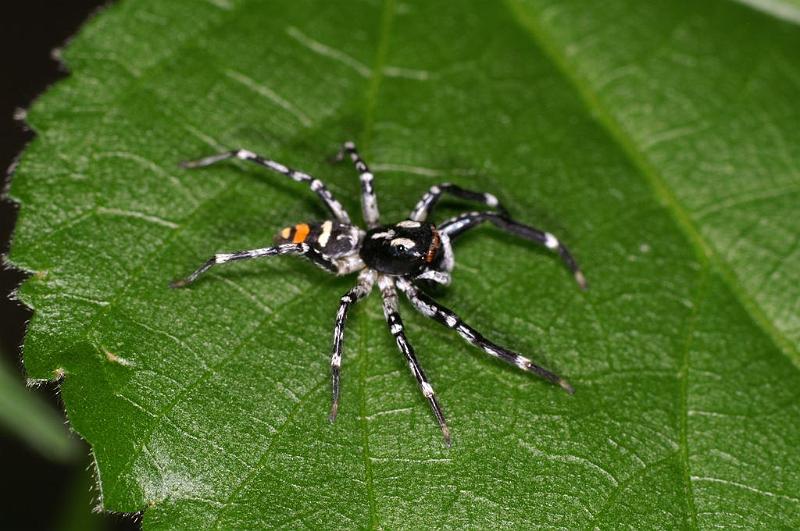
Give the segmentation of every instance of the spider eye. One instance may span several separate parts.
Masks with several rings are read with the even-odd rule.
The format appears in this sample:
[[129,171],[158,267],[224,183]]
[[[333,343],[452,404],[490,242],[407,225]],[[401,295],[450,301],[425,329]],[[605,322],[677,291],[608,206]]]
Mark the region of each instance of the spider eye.
[[390,243],[391,246],[397,249],[400,253],[404,253],[415,246],[415,242],[407,238],[394,238]]

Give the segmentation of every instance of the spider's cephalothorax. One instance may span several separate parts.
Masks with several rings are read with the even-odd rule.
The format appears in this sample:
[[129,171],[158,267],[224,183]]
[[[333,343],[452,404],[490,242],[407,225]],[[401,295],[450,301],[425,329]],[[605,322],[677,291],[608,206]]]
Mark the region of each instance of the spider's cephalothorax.
[[[559,385],[570,394],[574,390],[565,380],[530,360],[487,339],[452,311],[438,303],[419,288],[422,280],[448,285],[454,263],[451,241],[466,231],[486,221],[506,231],[556,251],[571,271],[580,287],[586,289],[585,277],[567,249],[553,234],[513,221],[494,195],[467,190],[448,183],[432,186],[422,197],[406,220],[390,225],[380,225],[377,201],[373,187],[373,175],[360,157],[353,143],[346,142],[337,159],[349,155],[360,175],[362,213],[367,226],[366,232],[353,225],[348,214],[320,180],[249,151],[239,149],[184,163],[187,168],[203,167],[232,157],[253,162],[308,185],[320,198],[332,216],[329,220],[297,224],[284,228],[275,236],[275,246],[230,253],[216,254],[188,276],[172,282],[171,287],[183,287],[193,282],[214,265],[239,260],[288,254],[303,255],[327,271],[340,275],[359,272],[357,285],[341,297],[335,324],[331,356],[332,406],[329,417],[332,422],[338,413],[340,379],[344,326],[350,306],[368,295],[377,282],[383,301],[384,313],[389,329],[406,360],[442,431],[446,444],[450,446],[450,435],[438,400],[405,335],[403,323],[399,313],[396,289],[404,293],[412,305],[421,313],[456,331],[462,338],[490,355]],[[443,194],[481,203],[490,210],[468,212],[449,219],[436,226],[425,219]]]
[[368,231],[360,248],[359,255],[367,267],[376,271],[390,275],[405,275],[418,274],[427,269],[435,270],[441,261],[443,253],[441,238],[435,226],[430,223],[408,220],[396,224],[377,227]]

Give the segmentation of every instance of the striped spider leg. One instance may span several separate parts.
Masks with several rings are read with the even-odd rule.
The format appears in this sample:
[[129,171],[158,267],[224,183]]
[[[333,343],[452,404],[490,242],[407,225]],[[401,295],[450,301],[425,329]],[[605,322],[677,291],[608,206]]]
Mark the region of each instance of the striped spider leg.
[[193,272],[184,278],[173,280],[170,284],[170,288],[181,288],[189,285],[196,281],[198,277],[207,271],[215,265],[236,261],[282,255],[301,255],[307,257],[320,267],[332,273],[337,273],[337,264],[332,261],[330,257],[323,254],[313,247],[306,243],[288,243],[270,247],[227,253],[219,253],[214,255]]
[[336,317],[333,338],[333,343],[331,355],[332,397],[332,404],[328,420],[332,423],[336,418],[338,412],[340,388],[340,370],[342,358],[344,331],[349,308],[353,304],[366,297],[371,291],[375,281],[377,273],[369,269],[363,269],[359,275],[357,284],[340,298],[340,305]]
[[553,234],[515,221],[506,216],[491,212],[469,212],[447,220],[440,224],[438,228],[440,232],[451,240],[456,238],[468,230],[477,226],[485,221],[489,221],[499,228],[517,236],[542,245],[549,249],[557,252],[562,260],[572,273],[580,288],[584,290],[588,289],[588,284],[583,273],[571,253]]
[[434,208],[443,194],[449,194],[457,198],[479,202],[497,210],[502,215],[507,215],[507,210],[499,201],[495,196],[489,193],[483,193],[465,189],[450,183],[442,183],[431,187],[422,197],[411,212],[409,219],[416,221],[425,221]]
[[383,301],[384,314],[386,321],[399,349],[405,357],[409,367],[419,386],[421,391],[428,402],[442,432],[446,446],[451,447],[451,436],[440,405],[434,391],[417,359],[413,348],[405,336],[403,323],[398,310],[398,304],[394,278],[386,275],[380,275],[378,281]]
[[196,168],[205,167],[228,159],[235,158],[254,163],[288,177],[297,182],[306,183],[318,196],[337,221],[344,224],[351,224],[350,217],[341,204],[328,189],[323,182],[303,172],[292,169],[278,162],[269,159],[245,149],[236,149],[190,161],[185,161],[180,164],[182,168]]
[[424,315],[454,330],[465,340],[491,356],[498,358],[520,369],[534,374],[550,382],[558,385],[570,394],[574,393],[573,387],[564,379],[552,372],[538,365],[529,359],[494,343],[486,338],[476,330],[467,324],[456,314],[451,310],[440,304],[416,287],[409,279],[401,278],[396,281],[397,287],[404,293],[415,308]]
[[354,143],[348,141],[343,144],[335,159],[339,161],[343,159],[345,153],[349,155],[358,172],[361,185],[361,203],[364,220],[368,228],[373,228],[379,226],[379,210],[377,204],[377,200],[373,185],[374,176],[366,164],[360,156]]

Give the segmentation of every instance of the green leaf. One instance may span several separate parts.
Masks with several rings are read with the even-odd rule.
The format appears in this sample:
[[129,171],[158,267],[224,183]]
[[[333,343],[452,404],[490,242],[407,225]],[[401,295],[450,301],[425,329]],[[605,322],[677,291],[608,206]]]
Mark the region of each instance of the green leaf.
[[[92,21],[64,54],[73,75],[41,98],[28,116],[39,135],[23,157],[11,193],[23,203],[11,259],[35,273],[20,294],[35,309],[25,346],[26,369],[37,379],[64,370],[63,396],[73,427],[93,445],[107,509],[144,512],[146,527],[532,527],[800,527],[799,297],[797,96],[800,85],[800,31],[794,22],[729,1],[646,3],[510,0],[506,3],[372,2],[143,1],[118,3]],[[593,289],[581,294],[553,256],[486,227],[458,240],[453,285],[438,296],[489,337],[532,356],[567,377],[577,389],[574,397],[483,355],[405,305],[406,329],[450,419],[455,444],[448,450],[388,332],[375,294],[353,311],[347,331],[339,419],[330,426],[328,355],[337,300],[351,284],[289,257],[220,267],[189,289],[174,292],[165,286],[215,253],[264,246],[281,226],[326,215],[309,190],[241,162],[190,172],[178,169],[177,161],[242,146],[323,178],[355,218],[359,210],[357,180],[351,167],[325,161],[349,137],[358,141],[375,174],[383,219],[403,219],[425,188],[444,180],[497,194],[520,220],[551,230],[571,247],[583,265]],[[451,201],[436,219],[470,206]]]
[[0,432],[14,434],[43,455],[55,460],[65,461],[75,457],[77,448],[74,442],[68,435],[57,415],[31,391],[26,389],[18,380],[18,375],[5,363],[0,360]]

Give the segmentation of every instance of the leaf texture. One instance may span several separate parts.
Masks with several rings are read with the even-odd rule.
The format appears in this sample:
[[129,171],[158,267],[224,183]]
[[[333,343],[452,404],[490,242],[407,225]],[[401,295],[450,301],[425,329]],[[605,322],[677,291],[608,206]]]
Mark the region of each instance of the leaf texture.
[[[800,33],[796,24],[734,2],[560,2],[509,0],[505,3],[424,1],[348,2],[214,0],[207,2],[122,1],[94,19],[64,53],[73,75],[43,96],[28,115],[39,136],[23,156],[10,193],[23,204],[10,259],[35,273],[19,293],[35,310],[24,348],[26,368],[33,379],[64,371],[63,396],[72,425],[93,446],[106,509],[144,512],[144,527],[585,527],[797,527],[800,523],[798,259],[797,193],[800,152],[794,138],[800,77]],[[576,252],[593,287],[580,294],[554,257],[486,227],[458,241],[453,285],[437,296],[487,335],[563,373],[577,387],[574,397],[483,356],[438,325],[402,307],[411,340],[443,403],[455,440],[448,450],[389,335],[375,294],[353,311],[346,336],[340,417],[329,425],[328,353],[337,301],[353,280],[328,277],[309,264],[288,258],[220,267],[188,290],[170,291],[166,284],[216,252],[267,246],[280,226],[326,215],[307,189],[240,162],[187,173],[177,161],[243,146],[323,178],[356,218],[359,186],[352,167],[325,162],[343,140],[355,138],[374,171],[383,220],[401,220],[428,186],[444,180],[497,194],[517,218],[554,232]],[[472,206],[450,201],[437,219]]]

